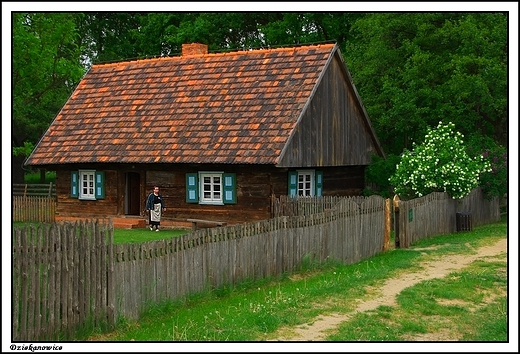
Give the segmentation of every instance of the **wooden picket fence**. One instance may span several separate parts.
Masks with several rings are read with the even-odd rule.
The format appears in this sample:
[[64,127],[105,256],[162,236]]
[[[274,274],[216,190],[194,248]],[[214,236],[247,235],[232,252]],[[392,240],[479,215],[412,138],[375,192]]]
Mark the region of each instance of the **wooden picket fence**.
[[179,299],[187,295],[247,280],[263,278],[297,270],[306,262],[322,262],[334,259],[346,263],[353,263],[383,251],[384,239],[385,199],[373,196],[360,203],[347,199],[338,203],[334,209],[312,215],[286,216],[252,223],[223,227],[202,229],[176,238],[133,244],[113,244],[113,225],[97,222],[54,224],[50,227],[15,228],[13,238],[13,321],[13,341],[54,340],[71,337],[78,328],[89,326],[113,326],[116,314],[135,319],[139,317],[145,306],[166,299]]
[[[175,300],[191,294],[241,282],[273,276],[300,269],[304,263],[337,260],[346,264],[357,262],[384,251],[388,231],[389,201],[377,196],[366,198],[343,198],[317,201],[318,205],[286,209],[299,215],[277,217],[267,220],[224,227],[201,229],[179,237],[136,244],[113,244],[113,225],[109,222],[91,221],[71,223],[54,223],[50,226],[15,228],[13,233],[12,266],[12,325],[13,341],[59,340],[72,337],[77,329],[84,327],[109,327],[115,325],[116,315],[137,320],[146,306],[166,299]],[[474,226],[500,220],[498,200],[486,200],[480,191],[472,191],[471,195],[461,201],[455,201],[440,192],[413,200],[399,202],[394,226],[400,229],[396,237],[402,247],[407,247],[417,239],[455,231],[455,213],[460,210],[471,212]]]
[[327,211],[328,210],[332,210],[338,203],[346,198],[359,202],[364,200],[364,197],[325,196],[319,197],[315,196],[311,197],[310,196],[302,197],[293,197],[285,195],[281,195],[277,197],[273,195],[271,198],[271,218],[274,218],[282,216],[297,216],[310,215]]
[[499,198],[486,199],[480,187],[472,190],[469,195],[459,200],[452,199],[446,192],[435,192],[422,197],[406,201],[402,201],[394,199],[395,221],[395,241],[397,247],[406,248],[418,240],[437,235],[452,233],[457,231],[457,213],[463,213],[468,215],[471,220],[472,227],[499,221],[500,215]]
[[321,262],[334,259],[347,264],[356,262],[382,252],[384,247],[385,209],[385,200],[378,196],[373,196],[360,203],[345,197],[334,209],[311,215],[285,216],[257,222],[224,227],[200,229],[177,238],[134,244],[115,244],[115,291],[117,295],[119,312],[130,318],[137,318],[146,304],[155,303],[165,299],[178,299],[190,294],[237,283],[246,280],[253,280],[295,271],[301,267],[303,262]]
[[97,221],[79,222],[74,224],[68,223],[15,228],[13,234],[12,261],[12,341],[60,340],[73,337],[76,330],[85,326],[106,328],[115,324],[115,299],[113,291],[113,251],[113,227],[109,224]]
[[25,195],[17,196],[16,195],[12,197],[12,220],[18,222],[34,222],[49,223],[55,221],[56,205],[56,200],[54,197]]

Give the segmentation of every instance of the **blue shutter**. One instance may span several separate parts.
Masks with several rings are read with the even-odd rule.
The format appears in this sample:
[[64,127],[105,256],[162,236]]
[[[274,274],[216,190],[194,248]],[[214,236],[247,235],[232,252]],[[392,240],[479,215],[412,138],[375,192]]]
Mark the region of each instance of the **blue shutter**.
[[296,171],[289,171],[288,176],[288,195],[292,197],[296,197],[297,195],[297,191],[298,175]]
[[105,197],[105,188],[104,184],[105,184],[104,172],[100,171],[96,171],[95,174],[95,198],[98,199],[104,199]]
[[223,200],[224,204],[236,204],[237,202],[236,191],[236,174],[234,173],[225,173],[224,175],[223,173],[224,189],[223,187],[224,193]]
[[186,202],[189,203],[198,203],[199,200],[198,195],[198,174],[196,173],[187,173],[186,176]]
[[78,171],[71,171],[71,191],[70,196],[73,198],[78,198],[78,197],[79,189],[78,191],[79,185],[79,175]]
[[321,171],[316,171],[315,174],[315,196],[322,196],[323,182],[323,172]]

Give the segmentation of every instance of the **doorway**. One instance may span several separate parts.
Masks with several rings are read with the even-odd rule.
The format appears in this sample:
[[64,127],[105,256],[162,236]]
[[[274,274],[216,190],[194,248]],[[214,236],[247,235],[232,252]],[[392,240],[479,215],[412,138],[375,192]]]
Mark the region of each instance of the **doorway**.
[[141,206],[140,189],[140,174],[135,172],[126,172],[125,175],[125,215],[140,215]]

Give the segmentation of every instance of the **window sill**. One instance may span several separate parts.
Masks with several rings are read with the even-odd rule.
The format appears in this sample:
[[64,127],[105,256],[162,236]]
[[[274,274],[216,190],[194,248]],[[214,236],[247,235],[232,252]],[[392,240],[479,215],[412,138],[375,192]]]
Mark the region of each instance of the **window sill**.
[[94,201],[97,199],[94,197],[78,197],[79,200],[87,200]]
[[202,205],[224,205],[224,203],[222,202],[217,202],[203,201],[199,201],[199,204]]

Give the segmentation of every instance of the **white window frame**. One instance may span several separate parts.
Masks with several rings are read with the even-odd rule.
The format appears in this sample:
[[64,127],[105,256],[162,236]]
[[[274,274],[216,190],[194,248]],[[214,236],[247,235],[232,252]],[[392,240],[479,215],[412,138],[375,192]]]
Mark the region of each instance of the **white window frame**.
[[[296,195],[299,197],[303,197],[309,196],[311,197],[315,196],[315,171],[313,170],[297,170],[297,188]],[[310,181],[301,181],[301,179],[307,177],[309,177]],[[305,185],[305,182],[310,182],[310,186]],[[305,194],[308,190],[310,194]]]
[[[199,204],[224,205],[224,201],[223,176],[224,172],[204,171],[199,173]],[[211,178],[211,182],[208,184],[204,181],[207,177]],[[218,177],[220,182],[215,184],[213,180],[216,177]],[[203,188],[208,185],[210,188],[208,191]],[[208,192],[210,195],[209,197],[205,197]]]
[[[78,199],[83,200],[96,200],[96,194],[95,190],[96,186],[96,179],[95,170],[78,170],[78,177],[79,178],[78,185]],[[84,186],[84,182],[88,182],[86,186]],[[83,180],[87,177],[86,181]]]

